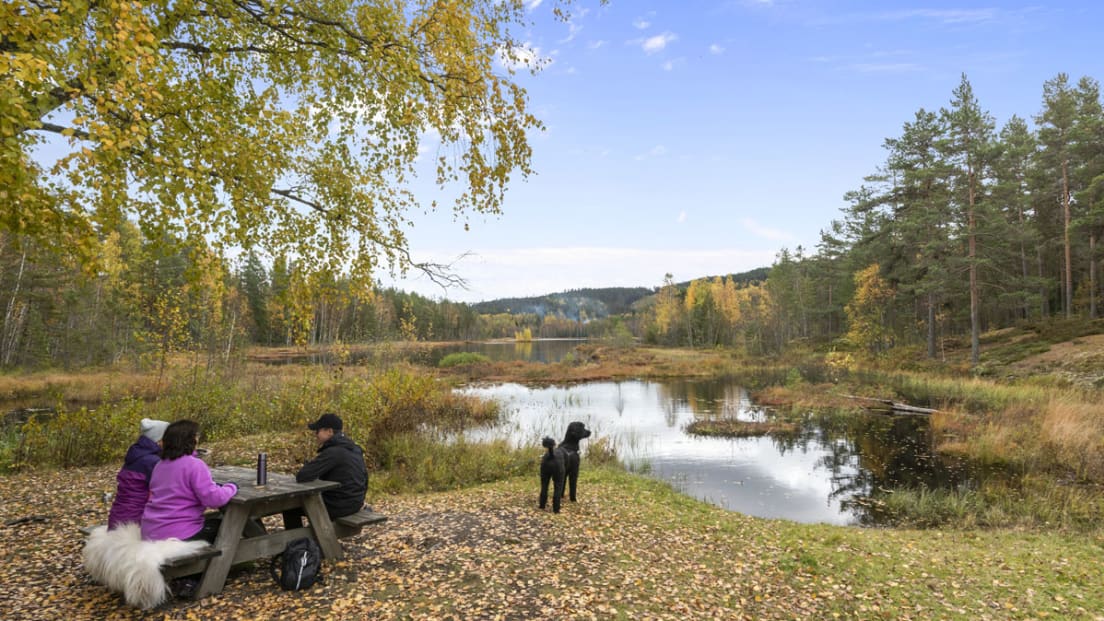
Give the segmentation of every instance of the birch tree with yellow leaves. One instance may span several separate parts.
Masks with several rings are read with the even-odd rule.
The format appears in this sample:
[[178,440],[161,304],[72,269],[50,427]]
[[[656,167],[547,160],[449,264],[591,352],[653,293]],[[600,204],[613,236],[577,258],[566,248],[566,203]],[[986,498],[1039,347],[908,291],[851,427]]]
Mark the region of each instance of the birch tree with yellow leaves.
[[406,234],[411,210],[439,207],[415,197],[412,181],[419,173],[418,156],[429,135],[439,146],[429,174],[455,198],[447,208],[465,224],[471,214],[498,214],[508,182],[531,173],[530,135],[542,125],[529,111],[527,93],[495,59],[525,56],[512,31],[526,23],[522,0],[146,0],[8,0],[0,7],[0,232],[17,240],[31,238],[77,255],[83,267],[95,271],[101,238],[125,219],[138,222],[146,239],[178,238],[208,241],[216,247],[265,248],[271,256],[289,254],[309,272],[349,273],[366,281],[377,268],[421,270],[447,283],[453,279],[441,265],[419,264],[410,255]]

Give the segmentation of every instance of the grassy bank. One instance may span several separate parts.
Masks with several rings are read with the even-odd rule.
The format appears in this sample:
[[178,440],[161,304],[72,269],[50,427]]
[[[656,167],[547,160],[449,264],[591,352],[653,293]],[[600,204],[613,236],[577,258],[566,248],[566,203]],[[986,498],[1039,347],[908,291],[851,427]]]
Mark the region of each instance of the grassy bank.
[[[350,436],[364,447],[369,463],[379,469],[401,468],[424,452],[427,434],[445,432],[497,419],[497,405],[454,393],[432,375],[409,365],[395,365],[385,371],[316,366],[273,367],[257,365],[245,372],[193,373],[186,369],[176,371],[158,399],[129,395],[107,395],[93,407],[67,407],[63,398],[54,413],[34,415],[21,424],[8,424],[0,441],[0,468],[8,470],[47,467],[71,467],[118,462],[136,436],[139,419],[146,417],[170,420],[190,418],[201,424],[204,442],[227,440],[263,432],[278,434],[301,430],[324,411],[340,411]],[[304,437],[300,443],[285,448],[293,461],[301,461],[313,452],[312,440]],[[404,456],[407,447],[424,448]]]
[[[84,576],[75,528],[107,519],[102,494],[113,490],[118,458],[133,436],[138,417],[192,415],[204,421],[214,463],[251,464],[258,449],[267,450],[273,470],[293,471],[314,447],[302,424],[325,408],[346,414],[351,434],[369,449],[373,467],[368,501],[392,519],[345,544],[347,559],[328,565],[322,586],[303,594],[276,591],[263,566],[235,569],[222,595],[199,602],[175,601],[149,617],[171,619],[299,618],[464,619],[481,618],[654,619],[717,618],[758,619],[836,618],[865,619],[1104,619],[1101,506],[1094,451],[1099,411],[1078,389],[873,371],[845,372],[827,363],[746,367],[724,353],[599,350],[560,365],[526,365],[503,380],[518,381],[524,374],[550,378],[568,368],[572,380],[624,376],[637,365],[641,378],[690,369],[746,377],[764,401],[798,409],[837,405],[841,416],[859,407],[848,395],[883,397],[939,406],[940,447],[1020,474],[1007,486],[947,492],[897,490],[875,501],[925,530],[856,529],[751,518],[689,499],[657,481],[600,465],[617,461],[596,441],[584,459],[579,501],[557,516],[536,510],[538,449],[515,449],[504,444],[443,443],[425,427],[446,429],[496,415],[476,402],[452,399],[447,387],[486,364],[432,371],[399,365],[386,373],[351,367],[258,367],[215,378],[183,375],[159,398],[104,401],[92,411],[76,409],[27,429],[36,440],[5,455],[24,455],[19,470],[0,477],[3,502],[0,544],[12,553],[0,602],[16,618],[77,620],[132,617],[133,611]],[[66,447],[111,447],[103,453],[74,453]],[[94,465],[53,468],[82,460]]]
[[919,527],[1010,527],[1044,529],[1101,530],[1104,511],[1104,396],[1099,390],[1066,383],[889,371],[871,367],[836,371],[831,382],[809,381],[796,365],[785,381],[758,389],[754,399],[789,412],[832,411],[840,415],[859,410],[873,398],[939,409],[930,416],[933,447],[938,454],[966,459],[980,472],[998,473],[981,479],[976,488],[948,490],[908,489],[877,490],[869,501],[895,524]]
[[[149,396],[149,377],[120,378],[112,374],[7,376],[5,385],[20,394],[39,394],[48,387],[74,387],[74,394],[93,395],[98,381],[103,400],[92,408],[62,408],[57,416],[34,420],[20,428],[9,426],[0,438],[0,467],[8,469],[116,463],[131,440],[142,416],[172,419],[188,416],[200,420],[208,440],[223,441],[262,431],[277,435],[299,430],[322,410],[333,409],[345,415],[350,434],[363,445],[384,489],[393,493],[453,489],[517,475],[528,467],[528,458],[508,446],[440,442],[437,433],[496,418],[495,406],[452,394],[448,387],[471,381],[510,381],[541,384],[623,378],[700,377],[727,376],[756,389],[756,401],[797,415],[744,429],[694,428],[698,432],[723,434],[792,432],[793,421],[810,411],[832,410],[843,417],[869,403],[854,397],[876,397],[940,409],[931,419],[936,451],[1003,473],[972,488],[952,490],[892,489],[866,500],[899,525],[930,528],[948,525],[962,527],[1100,530],[1104,506],[1104,401],[1096,389],[1057,381],[997,379],[914,371],[895,371],[811,352],[777,361],[742,360],[728,352],[587,346],[558,364],[488,362],[460,355],[439,369],[394,362],[385,373],[375,366],[243,364],[211,374],[183,364],[167,375],[156,399]],[[286,456],[288,464],[299,463],[314,451],[309,438],[291,434],[295,439],[273,449]]]
[[[1009,531],[928,531],[859,529],[750,518],[689,499],[656,481],[584,462],[578,501],[558,515],[536,510],[537,473],[458,491],[393,495],[373,491],[370,502],[391,519],[344,543],[346,559],[324,564],[324,582],[303,594],[278,591],[262,565],[233,570],[223,594],[198,602],[175,600],[146,617],[160,619],[308,618],[313,619],[521,619],[544,618],[583,619],[1101,619],[1104,541],[1100,537]],[[82,620],[134,617],[118,597],[87,581],[80,566],[75,527],[105,518],[98,494],[112,486],[113,468],[85,468],[0,476],[5,521],[24,516],[40,517],[0,529],[0,545],[11,551],[1,601],[11,618]],[[216,453],[229,454],[234,449],[216,444]],[[27,495],[31,488],[52,492]]]

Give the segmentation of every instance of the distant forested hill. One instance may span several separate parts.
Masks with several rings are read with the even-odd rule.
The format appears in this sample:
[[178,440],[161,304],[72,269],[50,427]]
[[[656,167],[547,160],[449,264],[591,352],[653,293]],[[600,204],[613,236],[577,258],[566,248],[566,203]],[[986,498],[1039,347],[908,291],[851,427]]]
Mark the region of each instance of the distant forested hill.
[[[472,304],[472,309],[481,314],[493,314],[504,313],[515,314],[557,315],[578,320],[580,311],[584,311],[587,318],[599,318],[631,312],[635,304],[654,295],[657,289],[644,287],[610,287],[606,288],[583,288],[540,296],[520,298],[504,298]],[[724,275],[741,285],[766,280],[769,268],[763,267],[736,274]],[[689,286],[688,281],[676,284],[681,290]]]
[[[745,285],[756,282],[764,282],[767,278],[770,268],[768,267],[762,267],[740,273],[724,275],[722,278],[729,278],[741,285]],[[688,287],[691,281],[686,281],[676,284],[680,289],[684,289]],[[708,276],[703,278],[711,280],[716,276]],[[700,278],[694,280],[702,280]]]
[[[750,284],[765,282],[770,271],[770,267],[763,267],[739,273],[724,275],[720,277],[733,280],[738,286],[746,286]],[[634,303],[633,310],[642,310],[650,306],[655,303],[655,293],[641,298]],[[683,281],[685,282],[675,283],[675,288],[684,293],[692,281]],[[713,280],[717,276],[705,276],[693,280]]]
[[629,312],[632,304],[642,298],[653,294],[655,290],[644,287],[627,288],[622,287],[577,289],[540,296],[520,298],[504,298],[472,304],[472,309],[481,314],[509,313],[514,314],[535,314],[543,317],[549,314],[578,319],[582,310],[588,318],[597,318]]

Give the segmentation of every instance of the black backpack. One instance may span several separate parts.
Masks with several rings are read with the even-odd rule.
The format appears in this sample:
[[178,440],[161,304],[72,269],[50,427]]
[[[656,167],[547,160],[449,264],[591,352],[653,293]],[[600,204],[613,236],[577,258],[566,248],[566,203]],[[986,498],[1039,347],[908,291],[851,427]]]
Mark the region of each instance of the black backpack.
[[299,590],[308,588],[314,584],[319,578],[321,563],[321,551],[317,543],[312,538],[300,538],[289,542],[283,552],[273,557],[271,561],[270,572],[277,583],[283,590]]

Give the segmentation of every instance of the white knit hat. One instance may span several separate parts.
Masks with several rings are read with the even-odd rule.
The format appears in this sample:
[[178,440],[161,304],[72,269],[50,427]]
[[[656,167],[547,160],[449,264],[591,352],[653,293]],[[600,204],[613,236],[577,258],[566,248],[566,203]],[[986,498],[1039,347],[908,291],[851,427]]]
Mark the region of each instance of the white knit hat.
[[164,421],[152,419],[143,418],[140,423],[140,431],[141,435],[145,436],[156,442],[160,441],[169,423]]

